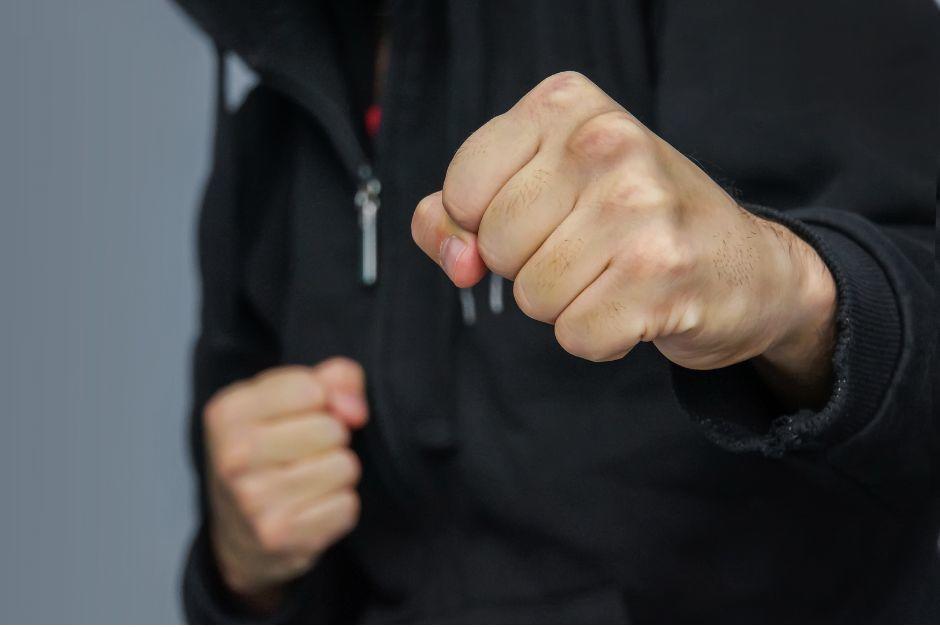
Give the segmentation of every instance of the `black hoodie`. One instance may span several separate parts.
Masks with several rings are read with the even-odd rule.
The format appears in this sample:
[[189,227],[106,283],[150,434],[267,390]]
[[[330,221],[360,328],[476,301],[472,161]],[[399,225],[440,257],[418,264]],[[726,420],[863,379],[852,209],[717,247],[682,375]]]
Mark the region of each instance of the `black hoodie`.
[[[338,353],[365,364],[373,419],[354,443],[364,463],[362,520],[356,530],[294,585],[276,621],[623,622],[940,620],[937,544],[938,425],[933,406],[937,325],[934,247],[940,150],[940,13],[932,0],[778,0],[404,1],[391,3],[391,64],[383,99],[384,120],[374,148],[365,138],[361,117],[374,47],[366,6],[350,2],[178,0],[224,51],[235,53],[259,74],[260,83],[236,113],[220,108],[214,168],[201,214],[202,328],[196,349],[192,443],[197,470],[203,474],[200,408],[217,388],[280,363],[312,363]],[[416,201],[440,187],[446,166],[459,141],[547,76],[562,69],[582,72],[741,199],[804,237],[828,264],[838,286],[838,340],[834,358],[835,382],[825,409],[786,414],[747,363],[706,373],[673,367],[650,345],[642,344],[623,360],[598,365],[572,357],[557,346],[551,329],[520,314],[502,284],[485,282],[462,297],[411,242],[409,224]],[[188,618],[198,622],[253,620],[221,587],[204,529],[193,544],[183,582]],[[360,228],[353,195],[371,177],[381,180],[378,281],[371,287],[360,282]]]

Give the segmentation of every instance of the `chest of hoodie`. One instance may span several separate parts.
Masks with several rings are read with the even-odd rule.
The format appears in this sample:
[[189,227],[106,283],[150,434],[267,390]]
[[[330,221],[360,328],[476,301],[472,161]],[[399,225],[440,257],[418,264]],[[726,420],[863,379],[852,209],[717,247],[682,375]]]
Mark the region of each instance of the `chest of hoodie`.
[[[520,316],[511,298],[511,286],[483,283],[469,303],[476,321],[468,327],[468,294],[461,295],[411,241],[410,217],[419,199],[440,188],[450,158],[463,139],[486,120],[508,108],[542,78],[556,71],[575,69],[585,72],[615,96],[629,94],[638,112],[650,108],[643,39],[635,36],[625,61],[622,41],[602,37],[595,31],[572,40],[555,23],[530,23],[514,36],[492,21],[484,29],[479,12],[451,7],[441,15],[439,10],[403,12],[392,30],[390,68],[383,91],[381,131],[372,146],[349,146],[349,138],[363,133],[337,133],[337,122],[300,113],[292,147],[290,187],[282,246],[268,245],[268,255],[287,255],[288,285],[281,293],[279,336],[284,362],[312,362],[333,354],[347,354],[364,362],[370,377],[370,396],[379,437],[375,443],[406,476],[401,484],[419,483],[428,470],[420,467],[428,451],[450,453],[458,448],[460,411],[455,405],[461,377],[469,376],[466,350],[487,352],[507,370],[514,387],[504,402],[535,398],[549,402],[576,377],[597,381],[599,371],[575,367],[554,343],[549,328]],[[363,225],[353,201],[359,184],[348,171],[354,158],[381,184],[377,229],[377,280],[373,286],[362,283]],[[641,364],[616,372],[605,392],[608,398],[593,399],[602,405],[647,378]],[[499,289],[505,312],[494,314],[492,288]],[[553,419],[570,420],[571,410],[559,406]],[[358,126],[357,112],[352,110],[344,124]],[[436,17],[450,22],[445,29],[428,22]],[[528,369],[539,376],[514,376]]]

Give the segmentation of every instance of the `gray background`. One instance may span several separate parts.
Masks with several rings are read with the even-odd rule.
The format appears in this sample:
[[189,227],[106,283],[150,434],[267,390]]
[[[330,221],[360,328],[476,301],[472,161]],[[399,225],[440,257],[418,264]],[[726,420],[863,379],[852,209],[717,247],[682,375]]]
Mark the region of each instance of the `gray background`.
[[197,203],[210,160],[212,49],[174,6],[163,0],[0,0],[0,481],[0,622],[164,622],[181,620],[177,581],[185,543],[193,525],[190,478],[184,443],[189,353],[197,310],[193,231]]

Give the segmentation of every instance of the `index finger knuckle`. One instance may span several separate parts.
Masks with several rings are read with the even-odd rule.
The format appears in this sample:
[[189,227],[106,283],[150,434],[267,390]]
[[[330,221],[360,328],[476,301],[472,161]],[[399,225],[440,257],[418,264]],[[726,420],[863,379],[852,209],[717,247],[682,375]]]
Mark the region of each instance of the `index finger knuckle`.
[[585,328],[584,321],[572,318],[563,313],[555,322],[554,331],[557,342],[565,351],[574,356],[592,361],[599,361],[601,357],[599,348],[591,333]]
[[514,279],[522,265],[521,261],[516,258],[517,254],[511,250],[511,245],[508,245],[500,229],[488,228],[482,225],[478,234],[477,247],[478,252],[486,267],[495,274],[510,279]]
[[218,476],[226,483],[230,483],[236,480],[249,466],[252,454],[252,444],[248,438],[228,437],[222,439],[211,449],[210,456],[212,466]]
[[296,399],[297,403],[310,407],[315,407],[322,403],[324,395],[324,390],[316,378],[315,371],[311,366],[293,365],[279,368],[267,375],[264,381],[272,383],[272,391],[276,385],[276,393],[288,398]]
[[583,99],[586,91],[597,89],[587,77],[577,71],[564,71],[551,75],[542,81],[523,98],[525,103],[539,109],[546,109],[556,113],[570,110],[578,106]]
[[343,356],[335,356],[321,362],[321,366],[334,369],[345,381],[361,385],[365,383],[366,375],[365,370],[361,363],[351,358]]
[[259,546],[267,553],[279,553],[287,550],[290,530],[287,518],[282,514],[269,514],[256,517],[251,519],[253,533]]
[[630,304],[615,297],[602,299],[591,306],[572,313],[571,308],[562,312],[555,324],[556,340],[566,351],[580,358],[595,362],[608,361],[625,353],[632,345],[633,335],[629,329],[633,308]]
[[251,401],[250,380],[242,380],[229,385],[215,392],[203,406],[203,422],[206,428],[213,432],[218,431],[224,431],[228,425],[245,415],[250,409]]
[[336,496],[338,501],[336,506],[339,512],[347,519],[349,526],[353,526],[360,516],[362,506],[360,497],[357,491],[350,489],[345,489]]
[[648,132],[626,111],[617,110],[602,113],[592,117],[576,128],[569,137],[566,144],[567,150],[576,157],[590,161],[599,160],[606,160],[624,155],[631,151],[641,151],[646,149],[651,139]]
[[231,489],[236,504],[243,513],[250,516],[257,514],[263,510],[266,503],[268,492],[266,488],[257,477],[247,477],[235,482]]

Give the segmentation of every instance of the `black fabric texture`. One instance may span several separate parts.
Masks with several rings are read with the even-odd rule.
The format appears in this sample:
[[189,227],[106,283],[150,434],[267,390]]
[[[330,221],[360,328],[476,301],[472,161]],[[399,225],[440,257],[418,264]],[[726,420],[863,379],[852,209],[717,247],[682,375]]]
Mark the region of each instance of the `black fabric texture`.
[[[207,503],[200,497],[202,524],[186,563],[182,601],[193,622],[627,622],[935,622],[939,620],[940,432],[935,404],[937,323],[935,251],[940,128],[940,12],[931,0],[828,2],[640,0],[453,1],[417,0],[388,2],[392,58],[383,97],[383,126],[373,146],[366,145],[362,124],[374,47],[357,24],[375,5],[282,0],[248,3],[177,0],[222,51],[240,56],[259,75],[259,84],[236,112],[220,110],[213,171],[206,188],[199,225],[202,314],[194,356],[191,445],[201,490],[205,473],[200,415],[205,402],[221,387],[278,364],[312,364],[333,355],[351,356],[366,367],[371,423],[352,442],[363,463],[361,523],[291,589],[274,617],[251,616],[228,595],[216,572],[206,529]],[[410,219],[417,200],[440,188],[446,167],[460,141],[547,76],[562,70],[579,70],[709,174],[756,214],[784,225],[809,243],[831,269],[838,291],[838,334],[830,399],[820,411],[786,412],[747,363],[704,373],[673,367],[651,344],[642,344],[621,361],[596,364],[575,358],[558,347],[551,327],[530,320],[515,307],[505,285],[506,310],[498,315],[486,308],[488,281],[475,288],[476,323],[462,323],[457,292],[410,240]],[[359,281],[359,228],[353,199],[365,165],[382,181],[378,284],[365,288]]]

